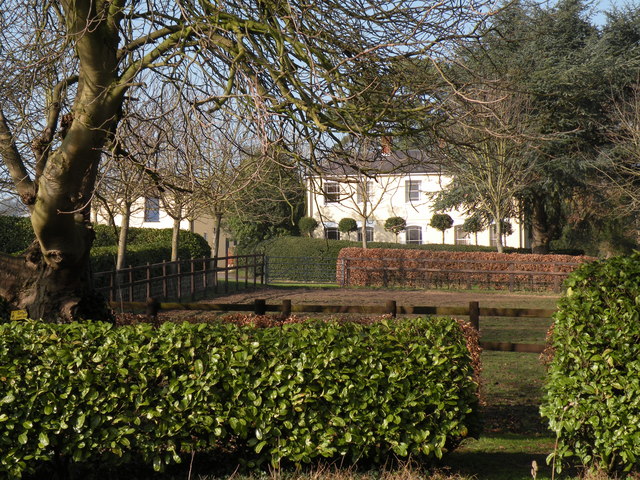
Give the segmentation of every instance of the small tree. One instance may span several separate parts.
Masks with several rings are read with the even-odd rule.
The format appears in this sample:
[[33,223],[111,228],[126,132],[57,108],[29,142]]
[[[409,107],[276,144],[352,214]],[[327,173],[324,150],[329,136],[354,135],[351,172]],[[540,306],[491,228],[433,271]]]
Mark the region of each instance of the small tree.
[[398,234],[406,229],[406,220],[401,217],[390,217],[385,221],[384,228],[386,231],[394,233],[396,243],[398,243]]
[[313,233],[318,226],[318,223],[316,219],[312,217],[305,216],[301,218],[298,222],[298,226],[301,234],[309,236],[311,238],[313,235]]
[[450,215],[446,214],[437,214],[437,213],[432,216],[430,223],[430,226],[439,230],[442,232],[442,244],[446,243],[445,242],[445,231],[453,226],[454,222]]
[[463,224],[462,228],[464,232],[469,233],[473,233],[475,238],[475,245],[478,246],[478,232],[484,230],[485,225],[481,216],[476,214],[471,217],[466,219]]
[[357,221],[352,218],[344,218],[339,221],[338,228],[341,233],[346,233],[350,240],[350,233],[358,230]]

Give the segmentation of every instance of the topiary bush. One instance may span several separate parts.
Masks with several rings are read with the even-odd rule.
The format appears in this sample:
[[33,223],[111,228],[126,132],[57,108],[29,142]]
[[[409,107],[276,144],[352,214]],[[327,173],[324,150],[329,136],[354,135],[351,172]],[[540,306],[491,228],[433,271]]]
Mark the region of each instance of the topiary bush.
[[315,218],[307,216],[303,216],[305,217],[300,218],[298,222],[298,227],[302,235],[303,234],[312,237],[314,232],[317,228],[319,226],[318,222]]
[[162,324],[157,330],[147,324],[115,328],[103,323],[57,325],[31,321],[0,324],[0,461],[0,472],[16,477],[34,471],[42,462],[99,461],[102,468],[139,457],[159,470],[193,451],[239,450],[249,466],[269,462],[274,466],[287,461],[299,464],[322,458],[370,459],[384,461],[387,456],[439,458],[462,439],[477,432],[477,390],[471,358],[462,329],[456,321],[448,318],[426,318],[362,324],[312,321],[262,329],[228,324]]
[[567,293],[559,302],[551,339],[554,355],[549,367],[546,393],[541,410],[542,415],[548,419],[551,430],[556,433],[558,442],[552,457],[558,472],[573,459],[590,469],[611,472],[625,472],[640,467],[640,252],[629,256],[585,264],[573,273],[566,282]]

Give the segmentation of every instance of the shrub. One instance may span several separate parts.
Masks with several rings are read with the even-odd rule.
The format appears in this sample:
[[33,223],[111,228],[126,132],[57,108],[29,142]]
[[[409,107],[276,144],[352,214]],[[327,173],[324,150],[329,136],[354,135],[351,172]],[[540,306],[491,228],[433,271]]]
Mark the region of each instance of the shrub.
[[23,252],[35,239],[35,237],[29,217],[0,216],[0,248],[2,252],[12,254]]
[[454,222],[451,216],[447,214],[439,214],[435,213],[432,217],[430,221],[430,226],[437,229],[441,231],[443,236],[442,239],[442,243],[445,244],[445,231],[453,226]]
[[[341,250],[337,264],[337,278],[340,285],[363,286],[385,286],[393,285],[416,286],[447,283],[482,284],[487,282],[488,273],[473,273],[473,270],[496,272],[491,274],[490,282],[494,287],[505,288],[520,284],[533,284],[547,288],[556,287],[556,279],[544,273],[551,272],[561,272],[568,273],[574,270],[579,263],[593,259],[589,257],[575,257],[558,255],[508,254],[492,252],[471,252],[442,250],[414,250],[383,248],[372,248],[364,249],[351,247]],[[501,272],[515,270],[525,272],[536,272],[540,275],[523,274],[519,275],[501,274]]]
[[298,226],[301,233],[310,237],[311,237],[313,233],[319,225],[316,219],[312,217],[305,216],[301,218],[298,222]]
[[552,335],[552,346],[555,352],[549,368],[546,394],[541,409],[542,415],[548,419],[550,427],[557,435],[558,445],[553,456],[558,470],[573,457],[589,468],[607,471],[627,471],[640,465],[640,252],[627,257],[621,257],[584,265],[573,273],[566,283],[567,293],[560,301]]
[[397,239],[398,234],[406,229],[406,221],[404,218],[395,216],[397,217],[390,217],[385,221],[384,228],[386,231],[394,233]]
[[477,433],[477,384],[472,380],[473,370],[462,330],[455,320],[444,318],[401,320],[368,325],[317,321],[264,329],[226,324],[163,324],[157,331],[147,324],[115,328],[103,323],[56,325],[30,321],[0,325],[0,471],[15,476],[34,471],[39,463],[53,460],[98,461],[103,465],[141,458],[159,470],[166,464],[180,461],[180,453],[238,448],[252,466],[268,461],[275,465],[284,460],[302,464],[321,457],[384,459],[384,455],[438,457],[465,437]]
[[338,224],[338,229],[341,233],[345,233],[349,235],[351,232],[355,232],[358,228],[357,221],[352,218],[342,218]]

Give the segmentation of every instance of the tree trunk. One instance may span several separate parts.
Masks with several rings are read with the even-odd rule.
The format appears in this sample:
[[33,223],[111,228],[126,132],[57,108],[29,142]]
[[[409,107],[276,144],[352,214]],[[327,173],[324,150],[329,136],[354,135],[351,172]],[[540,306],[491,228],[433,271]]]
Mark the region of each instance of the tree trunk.
[[215,213],[214,234],[214,242],[213,249],[212,253],[214,258],[217,258],[219,254],[219,244],[221,235],[221,231],[222,213]]
[[131,205],[127,203],[124,207],[125,209],[122,217],[120,230],[118,242],[118,250],[117,255],[116,270],[120,270],[125,267],[128,233],[130,221],[131,209]]
[[24,257],[0,257],[0,295],[7,300],[13,309],[22,309],[27,311],[29,318],[52,322],[82,320],[94,320],[113,321],[113,315],[104,297],[93,290],[91,279],[88,250],[79,261],[72,263],[62,263],[52,266],[44,261],[39,242],[35,241],[29,248]]
[[362,247],[363,249],[367,249],[368,247],[367,238],[366,221],[364,221],[363,220],[361,229],[362,243]]
[[546,210],[542,201],[536,198],[532,204],[531,230],[532,238],[532,253],[541,254],[548,254],[550,249],[550,242],[552,238],[551,230],[549,227],[549,222]]
[[173,221],[172,235],[171,252],[171,261],[175,263],[178,259],[179,240],[180,224],[180,218],[174,218]]

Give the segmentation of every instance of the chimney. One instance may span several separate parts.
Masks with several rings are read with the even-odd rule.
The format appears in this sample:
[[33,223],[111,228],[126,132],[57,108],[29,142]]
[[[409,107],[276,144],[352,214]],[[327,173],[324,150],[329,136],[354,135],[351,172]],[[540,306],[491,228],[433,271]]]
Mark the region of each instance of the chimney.
[[392,146],[391,137],[389,136],[385,136],[381,137],[381,155],[385,157],[387,157],[391,155],[392,150]]

